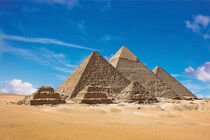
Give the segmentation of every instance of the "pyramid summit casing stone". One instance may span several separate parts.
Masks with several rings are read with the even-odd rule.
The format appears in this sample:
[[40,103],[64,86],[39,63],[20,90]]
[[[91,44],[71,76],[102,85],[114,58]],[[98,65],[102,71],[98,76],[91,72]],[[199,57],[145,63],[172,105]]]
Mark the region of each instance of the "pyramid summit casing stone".
[[138,60],[136,56],[125,47],[123,46],[109,61],[116,69],[130,80],[133,82],[138,82],[144,86],[149,90],[150,94],[152,94],[156,97],[175,98],[179,97],[173,92],[173,90],[169,87],[162,81],[150,70],[141,62]]
[[178,95],[182,98],[185,99],[194,99],[198,98],[185,87],[172,76],[162,68],[159,66],[157,66],[153,71],[156,75],[159,78],[163,81]]

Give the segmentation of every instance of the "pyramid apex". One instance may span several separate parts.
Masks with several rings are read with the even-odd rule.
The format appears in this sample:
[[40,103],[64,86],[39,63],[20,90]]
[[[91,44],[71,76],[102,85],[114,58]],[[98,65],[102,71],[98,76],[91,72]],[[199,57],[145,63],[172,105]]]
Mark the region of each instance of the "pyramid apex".
[[163,69],[159,66],[157,66],[152,70],[156,75],[158,71],[158,70]]
[[110,60],[110,61],[114,60],[118,58],[123,58],[133,61],[137,61],[137,57],[127,48],[124,46],[122,46],[118,51]]

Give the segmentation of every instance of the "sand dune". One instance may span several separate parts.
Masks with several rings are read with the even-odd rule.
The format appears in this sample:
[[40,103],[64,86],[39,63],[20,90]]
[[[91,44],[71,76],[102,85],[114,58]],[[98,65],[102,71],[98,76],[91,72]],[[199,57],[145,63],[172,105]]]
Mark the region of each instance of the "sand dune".
[[151,105],[125,104],[95,105],[74,104],[70,104],[55,106],[40,106],[36,107],[32,106],[10,104],[9,101],[17,101],[24,97],[24,96],[6,94],[0,94],[0,140],[8,140],[12,139],[19,140],[28,139],[33,140],[37,139],[42,140],[50,139],[54,140],[61,139],[91,140],[96,139],[141,139],[170,140],[185,139],[196,140],[200,139],[205,140],[210,140],[210,100],[184,101],[179,101],[172,103],[171,101],[167,101],[164,103],[160,103]]

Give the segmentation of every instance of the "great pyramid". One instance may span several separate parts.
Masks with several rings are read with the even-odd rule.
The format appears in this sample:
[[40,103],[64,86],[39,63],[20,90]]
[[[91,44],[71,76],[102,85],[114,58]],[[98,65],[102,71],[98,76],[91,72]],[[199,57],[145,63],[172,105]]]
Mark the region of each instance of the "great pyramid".
[[139,83],[147,88],[152,95],[153,93],[155,97],[175,98],[179,98],[173,91],[150,70],[141,62],[138,60],[136,56],[125,47],[123,46],[109,61],[116,69],[130,80],[133,82],[139,82]]
[[100,87],[102,88],[103,92],[105,92],[108,97],[114,100],[118,98],[120,93],[126,86],[130,84],[130,81],[118,71],[108,62],[97,52],[95,51],[89,55],[80,65],[56,90],[56,92],[57,92],[64,95],[64,98],[67,98],[72,99],[76,97],[79,92],[83,90],[86,86]]
[[167,84],[177,95],[184,99],[195,99],[198,98],[194,95],[185,87],[172,76],[162,68],[159,66],[157,66],[153,71],[158,78],[159,78]]

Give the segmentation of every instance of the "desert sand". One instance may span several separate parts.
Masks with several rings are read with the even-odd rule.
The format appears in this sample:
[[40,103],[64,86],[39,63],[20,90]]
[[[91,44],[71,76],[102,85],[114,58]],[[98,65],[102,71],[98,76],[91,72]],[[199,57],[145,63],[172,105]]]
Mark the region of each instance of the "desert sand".
[[10,139],[19,140],[36,140],[34,139],[42,140],[73,139],[77,140],[110,139],[138,139],[170,140],[210,140],[210,100],[206,99],[205,100],[185,101],[165,101],[165,103],[159,103],[147,105],[135,104],[119,104],[99,105],[69,104],[53,106],[40,106],[18,105],[9,103],[23,99],[24,96],[12,94],[0,94],[0,140],[12,140]]

